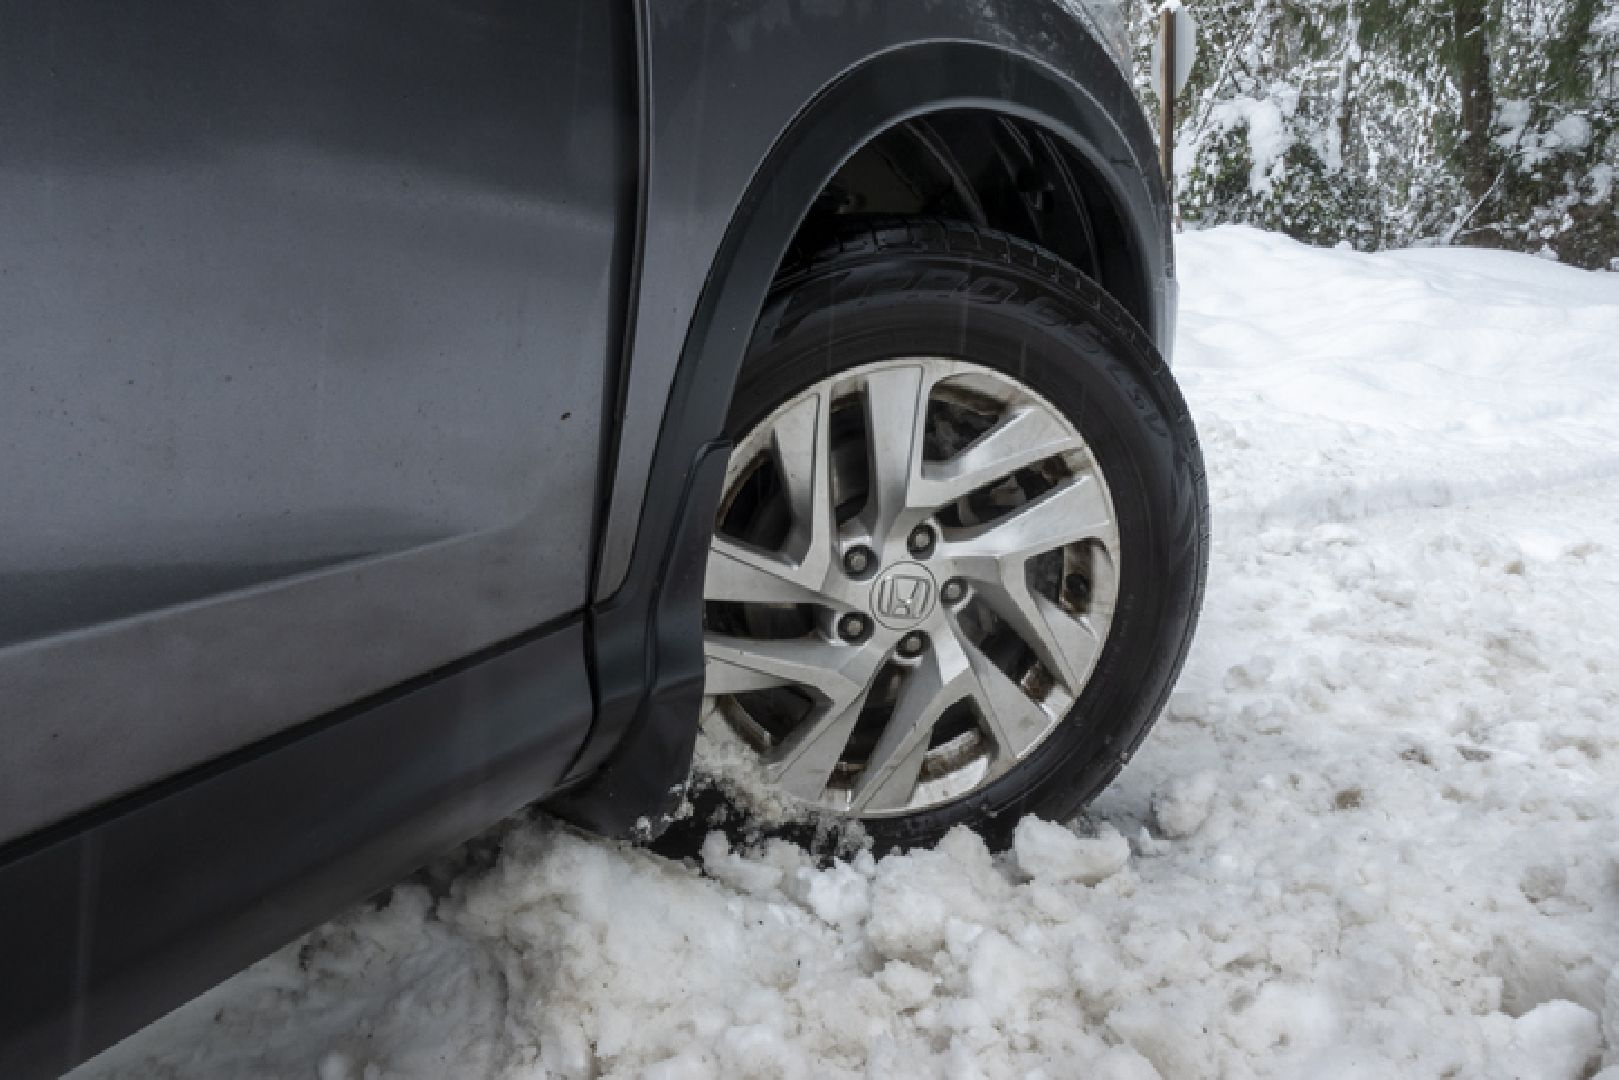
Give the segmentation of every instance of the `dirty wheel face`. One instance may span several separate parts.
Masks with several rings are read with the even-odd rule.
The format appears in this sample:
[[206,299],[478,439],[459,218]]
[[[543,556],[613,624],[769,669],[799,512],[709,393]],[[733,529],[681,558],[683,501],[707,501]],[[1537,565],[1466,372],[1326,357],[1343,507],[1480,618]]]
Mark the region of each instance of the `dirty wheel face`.
[[995,783],[1037,751],[1067,717],[1084,691],[1109,636],[1124,555],[1108,480],[1076,425],[1041,394],[1008,373],[964,359],[904,355],[837,372],[793,394],[742,435],[731,456],[705,587],[706,724],[723,727],[752,751],[769,783],[798,804],[866,819],[910,815],[969,797]]

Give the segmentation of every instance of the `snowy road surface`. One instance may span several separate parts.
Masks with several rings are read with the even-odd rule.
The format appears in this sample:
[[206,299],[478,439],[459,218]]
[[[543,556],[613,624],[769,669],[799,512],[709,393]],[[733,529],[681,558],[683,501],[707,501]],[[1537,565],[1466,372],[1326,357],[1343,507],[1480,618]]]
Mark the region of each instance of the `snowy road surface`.
[[1257,231],[1230,229],[1184,236],[1179,374],[1203,432],[1216,520],[1209,593],[1200,635],[1166,717],[1112,789],[1073,827],[1025,821],[1014,853],[993,858],[971,834],[952,835],[937,850],[818,869],[786,846],[739,856],[712,839],[701,871],[534,823],[509,829],[497,861],[487,840],[437,892],[409,885],[322,928],[82,1070],[84,1078],[995,1077],[1585,1078],[1619,1079],[1619,275],[1589,275],[1521,256],[1445,249],[1374,256],[1309,249]]

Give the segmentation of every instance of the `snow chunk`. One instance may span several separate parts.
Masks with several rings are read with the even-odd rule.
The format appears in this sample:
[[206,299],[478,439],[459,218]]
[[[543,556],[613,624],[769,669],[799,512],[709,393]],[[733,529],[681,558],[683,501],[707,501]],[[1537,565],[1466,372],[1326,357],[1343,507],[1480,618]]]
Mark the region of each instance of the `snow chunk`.
[[1209,816],[1219,787],[1216,775],[1208,770],[1189,777],[1173,781],[1154,801],[1153,812],[1160,831],[1164,836],[1177,839],[1189,837],[1200,829]]
[[722,832],[714,831],[706,836],[700,852],[704,869],[710,876],[742,892],[758,895],[775,890],[784,876],[781,868],[766,862],[749,860],[731,852],[727,838]]
[[1567,870],[1565,865],[1559,861],[1537,863],[1525,869],[1520,878],[1520,889],[1528,900],[1537,903],[1562,896],[1567,884]]
[[934,851],[915,851],[901,858],[885,859],[877,865],[870,892],[870,913],[865,923],[868,942],[880,957],[905,960],[921,967],[928,966],[937,952],[945,947],[953,926],[980,926],[993,922],[995,911],[1011,891],[980,837],[963,827],[949,833]]
[[818,871],[805,867],[797,872],[796,890],[810,910],[825,922],[834,925],[847,925],[857,923],[864,919],[870,910],[869,881],[853,867],[841,862],[826,870]]
[[887,963],[876,977],[879,985],[893,1000],[896,1006],[904,1011],[918,1008],[930,998],[938,981],[933,975],[904,961],[894,960]]
[[1128,864],[1131,853],[1129,842],[1111,826],[1103,826],[1095,838],[1080,837],[1066,827],[1029,816],[1019,822],[1014,835],[1014,849],[1019,868],[1032,880],[1046,882],[1077,881],[1086,885],[1094,885],[1112,876]]
[[1335,1010],[1327,997],[1319,992],[1280,981],[1271,981],[1264,986],[1250,1005],[1232,1017],[1229,1023],[1230,1034],[1234,1042],[1257,1055],[1270,1052],[1279,1045],[1292,1049],[1310,1049],[1328,1045],[1337,1029]]
[[1509,1055],[1511,1062],[1519,1068],[1517,1075],[1538,1077],[1542,1080],[1581,1080],[1596,1060],[1601,1048],[1601,1038],[1598,1019],[1591,1011],[1569,1001],[1553,1001],[1538,1006],[1513,1022]]

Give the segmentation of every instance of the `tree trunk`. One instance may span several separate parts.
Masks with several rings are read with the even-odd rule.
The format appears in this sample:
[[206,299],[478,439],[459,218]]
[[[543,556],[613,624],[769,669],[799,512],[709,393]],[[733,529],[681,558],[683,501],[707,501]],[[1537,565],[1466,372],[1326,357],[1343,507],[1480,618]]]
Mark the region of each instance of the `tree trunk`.
[[1461,99],[1461,130],[1460,150],[1464,187],[1475,202],[1485,198],[1494,181],[1492,148],[1490,138],[1494,107],[1487,21],[1487,0],[1452,0],[1453,62],[1455,76]]

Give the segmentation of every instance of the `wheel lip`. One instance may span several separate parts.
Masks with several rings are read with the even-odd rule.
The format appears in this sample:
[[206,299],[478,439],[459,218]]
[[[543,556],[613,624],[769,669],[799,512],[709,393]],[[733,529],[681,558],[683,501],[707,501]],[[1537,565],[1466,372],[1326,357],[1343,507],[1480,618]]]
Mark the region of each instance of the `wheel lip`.
[[[918,782],[905,807],[851,811],[847,790],[828,787],[818,800],[805,799],[765,779],[772,796],[815,812],[862,820],[898,819],[955,805],[1005,780],[1008,774],[1027,764],[1073,716],[1113,635],[1113,616],[1124,574],[1118,509],[1095,451],[1073,420],[1025,380],[1001,368],[963,358],[929,353],[892,355],[831,372],[802,387],[754,421],[734,443],[726,468],[716,520],[728,514],[744,474],[760,454],[769,452],[774,426],[791,410],[824,391],[830,400],[849,384],[876,372],[914,366],[933,370],[927,393],[940,382],[970,376],[974,390],[983,393],[983,381],[1006,391],[1005,397],[984,393],[1006,407],[1035,404],[1062,425],[1079,445],[1062,456],[1081,455],[1084,472],[1095,479],[1108,512],[1107,524],[1094,539],[1102,543],[1112,564],[1103,627],[1076,686],[1056,713],[1037,702],[1050,719],[1039,737],[1018,753],[1015,763],[996,771],[982,753],[952,773]],[[876,553],[876,561],[867,573],[852,576],[859,591],[874,590],[878,582],[902,564],[930,557],[946,544],[946,538],[934,524],[932,544],[925,555],[912,554],[908,541],[909,528],[899,531],[898,540],[885,545],[882,538],[862,538],[844,546],[845,551],[856,544]],[[945,602],[942,591],[955,575],[932,576],[935,589],[930,611],[924,617],[901,628],[892,628],[870,610],[857,608],[893,641],[947,623],[959,631],[957,610],[975,591],[969,587],[959,600]],[[704,691],[702,714],[706,720],[725,724],[722,700],[733,696]],[[897,543],[896,560],[890,561],[884,548]],[[870,648],[874,634],[870,634],[853,648]]]

